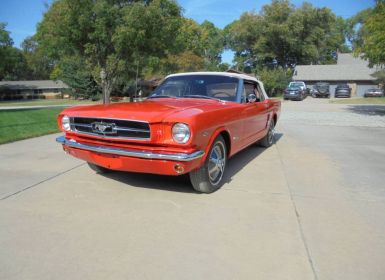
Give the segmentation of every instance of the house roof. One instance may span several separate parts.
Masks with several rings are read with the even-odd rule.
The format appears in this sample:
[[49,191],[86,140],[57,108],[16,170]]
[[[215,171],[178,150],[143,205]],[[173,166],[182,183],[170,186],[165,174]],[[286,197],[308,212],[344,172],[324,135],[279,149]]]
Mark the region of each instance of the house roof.
[[32,81],[0,81],[0,87],[2,88],[6,88],[14,90],[31,89],[59,89],[68,88],[68,86],[63,82],[59,80],[58,81],[48,80],[36,80]]
[[300,65],[296,66],[293,77],[293,80],[308,81],[356,81],[354,80],[363,81],[373,81],[376,79],[370,75],[377,70],[374,68],[369,68],[368,62],[360,58],[356,58],[351,54],[338,54],[337,64],[333,65]]

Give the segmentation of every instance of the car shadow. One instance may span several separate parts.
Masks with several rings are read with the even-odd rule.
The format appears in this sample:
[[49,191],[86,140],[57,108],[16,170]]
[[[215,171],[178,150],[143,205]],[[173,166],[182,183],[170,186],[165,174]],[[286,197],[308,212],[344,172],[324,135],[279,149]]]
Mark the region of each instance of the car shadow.
[[[239,152],[232,157],[228,162],[225,173],[223,179],[225,183],[230,183],[235,175],[240,171],[247,165],[265,151],[266,151],[266,148],[264,148],[256,144],[254,144]],[[275,143],[276,143],[283,137],[283,133],[276,133],[275,136]]]
[[348,111],[359,114],[363,115],[378,116],[384,116],[385,114],[385,105],[349,105],[347,108]]
[[[200,194],[194,190],[191,185],[188,174],[179,176],[170,176],[151,174],[128,172],[113,171],[102,175],[108,178],[125,184],[131,187],[153,189],[176,192],[189,193],[193,193]],[[223,179],[225,183],[231,182],[233,177],[249,163],[265,151],[265,148],[256,145],[252,145],[241,151],[229,159]],[[282,133],[275,133],[275,144],[279,141],[283,135]]]

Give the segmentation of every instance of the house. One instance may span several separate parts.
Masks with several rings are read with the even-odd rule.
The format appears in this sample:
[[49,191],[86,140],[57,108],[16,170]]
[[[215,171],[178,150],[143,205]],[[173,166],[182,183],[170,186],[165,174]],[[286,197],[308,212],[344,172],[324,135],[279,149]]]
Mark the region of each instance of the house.
[[377,87],[376,79],[370,75],[379,69],[369,67],[368,62],[360,58],[355,57],[350,53],[338,53],[337,64],[333,65],[297,65],[295,68],[293,78],[294,81],[304,81],[308,87],[312,87],[316,82],[326,82],[330,83],[330,90],[332,97],[334,94],[335,88],[338,84],[347,83],[352,89],[352,96],[363,96],[365,91],[369,88]]
[[45,98],[47,99],[58,98],[62,97],[65,90],[69,88],[66,84],[61,81],[45,80],[36,80],[32,81],[0,81],[0,100],[10,100],[33,99]]

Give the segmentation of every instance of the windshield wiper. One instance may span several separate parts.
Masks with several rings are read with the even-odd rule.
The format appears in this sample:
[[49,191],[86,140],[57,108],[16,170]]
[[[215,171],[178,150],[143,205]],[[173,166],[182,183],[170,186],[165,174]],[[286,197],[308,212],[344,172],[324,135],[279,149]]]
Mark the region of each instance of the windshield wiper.
[[214,100],[221,101],[221,99],[208,96],[202,95],[185,95],[182,97],[187,98],[194,98],[209,99]]
[[149,99],[156,98],[177,98],[177,97],[169,95],[152,95],[154,96],[150,96]]

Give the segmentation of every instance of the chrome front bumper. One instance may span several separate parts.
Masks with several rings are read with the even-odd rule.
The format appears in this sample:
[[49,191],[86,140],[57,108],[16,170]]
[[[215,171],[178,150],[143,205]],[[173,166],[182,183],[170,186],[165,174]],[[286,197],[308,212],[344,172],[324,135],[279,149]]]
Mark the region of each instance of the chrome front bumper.
[[162,154],[145,151],[128,150],[124,149],[106,147],[100,146],[96,146],[84,144],[79,143],[72,139],[68,140],[63,136],[59,136],[61,137],[56,138],[56,142],[74,148],[90,151],[101,153],[111,154],[124,156],[131,157],[147,159],[167,160],[176,161],[181,161],[185,162],[194,160],[200,158],[204,155],[204,151],[197,151],[193,153],[189,154],[184,153],[168,154]]

